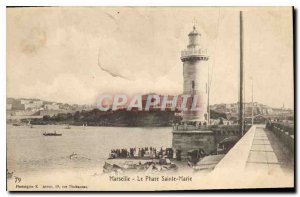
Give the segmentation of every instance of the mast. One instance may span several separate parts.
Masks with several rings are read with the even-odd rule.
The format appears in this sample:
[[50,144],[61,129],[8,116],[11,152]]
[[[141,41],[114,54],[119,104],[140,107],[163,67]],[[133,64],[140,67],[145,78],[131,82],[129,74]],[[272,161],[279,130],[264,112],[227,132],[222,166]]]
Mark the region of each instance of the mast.
[[208,90],[207,94],[208,92],[207,105],[207,125],[210,125],[210,102],[209,104],[210,98],[210,80],[209,69],[209,65],[208,67],[208,80],[207,85],[208,83],[207,87],[208,85]]
[[241,133],[242,137],[244,134],[244,126],[243,109],[243,24],[242,11],[240,11],[240,46],[240,85],[240,89],[239,94],[240,92],[239,99],[239,129]]
[[253,80],[251,77],[252,85],[252,126],[254,122],[254,109],[253,96]]

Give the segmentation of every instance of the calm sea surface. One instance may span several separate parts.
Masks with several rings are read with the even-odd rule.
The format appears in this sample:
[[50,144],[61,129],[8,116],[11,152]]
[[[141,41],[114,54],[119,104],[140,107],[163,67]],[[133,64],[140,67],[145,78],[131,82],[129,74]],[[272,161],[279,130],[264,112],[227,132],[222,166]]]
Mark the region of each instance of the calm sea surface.
[[[65,126],[43,125],[38,125],[33,128],[26,126],[17,126],[7,125],[7,166],[8,170],[23,173],[43,170],[68,169],[85,169],[98,167],[101,169],[105,160],[106,160],[111,149],[117,148],[144,147],[148,146],[159,147],[171,147],[172,139],[171,128],[131,128],[109,127],[91,127],[71,126],[71,129],[64,129]],[[53,132],[62,133],[62,136],[43,136],[42,132]],[[69,159],[71,153],[75,153],[80,156],[76,159]]]

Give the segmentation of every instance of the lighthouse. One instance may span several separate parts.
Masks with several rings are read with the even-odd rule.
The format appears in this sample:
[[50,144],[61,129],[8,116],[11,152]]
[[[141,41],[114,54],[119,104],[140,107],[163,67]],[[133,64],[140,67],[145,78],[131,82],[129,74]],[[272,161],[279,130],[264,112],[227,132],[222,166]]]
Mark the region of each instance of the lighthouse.
[[[209,93],[209,57],[205,48],[201,44],[201,35],[194,26],[191,32],[188,34],[189,42],[186,49],[181,52],[181,60],[183,63],[183,95],[188,95],[195,100],[195,95],[197,95],[197,110],[191,110],[194,108],[186,108],[189,110],[183,110],[183,122],[177,123],[173,126],[173,131],[172,146],[175,150],[177,160],[187,160],[193,158],[199,159],[198,156],[204,152],[204,155],[216,153],[218,143],[227,138],[233,136],[238,136],[241,130],[236,127],[228,127],[208,126],[207,124],[209,119],[208,115]],[[240,53],[241,58],[240,85],[240,105],[242,106],[243,95],[242,86],[243,88],[242,77],[243,69],[242,54],[242,19],[240,14],[240,35],[240,44],[241,48]],[[242,129],[243,127],[243,119],[240,117],[240,123]],[[242,117],[243,108],[240,108],[241,111],[240,116]]]
[[[173,128],[173,133],[172,146],[176,151],[176,156],[178,160],[185,160],[189,158],[189,152],[194,150],[199,151],[200,149],[205,151],[206,153],[210,153],[214,151],[216,147],[216,135],[207,127],[208,119],[207,109],[209,88],[208,86],[209,72],[208,63],[209,57],[205,48],[203,49],[200,41],[201,35],[194,25],[192,31],[188,34],[189,42],[186,49],[181,52],[181,60],[183,64],[183,95],[189,95],[189,99],[187,102],[187,109],[182,111],[183,123],[185,124],[176,124]],[[190,107],[189,103],[196,104],[196,108]]]
[[181,52],[181,60],[183,63],[183,94],[192,96],[189,98],[197,99],[197,102],[189,100],[192,103],[197,103],[197,108],[193,110],[189,108],[183,111],[183,121],[195,121],[200,124],[206,124],[208,119],[207,109],[208,97],[208,84],[209,86],[208,79],[208,63],[209,57],[207,54],[207,49],[202,48],[200,42],[201,34],[199,33],[194,25],[192,31],[188,34],[189,42],[186,49]]

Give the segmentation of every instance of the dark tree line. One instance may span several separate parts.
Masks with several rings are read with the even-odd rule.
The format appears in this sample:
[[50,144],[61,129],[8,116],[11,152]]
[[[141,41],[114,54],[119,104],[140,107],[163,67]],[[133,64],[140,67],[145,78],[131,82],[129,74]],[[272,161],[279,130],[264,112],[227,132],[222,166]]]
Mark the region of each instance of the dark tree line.
[[[34,119],[30,124],[62,124],[79,125],[100,126],[122,126],[135,127],[142,126],[140,127],[149,126],[170,126],[174,123],[180,122],[183,119],[177,115],[179,111],[162,111],[158,110],[142,111],[135,110],[131,111],[126,111],[125,109],[121,109],[116,111],[108,110],[110,111],[101,111],[98,109],[94,109],[89,111],[77,111],[74,113],[60,113],[56,115],[52,116],[47,115],[40,119]],[[222,117],[226,118],[226,115],[215,112],[211,113],[211,118],[218,118]]]
[[47,115],[40,119],[35,119],[30,123],[35,124],[62,124],[79,125],[100,126],[126,126],[130,127],[139,126],[169,126],[173,123],[181,121],[181,117],[175,115],[175,112],[169,111],[161,111],[157,110],[145,111],[130,111],[122,110],[112,111],[110,110],[105,112],[98,109],[94,109],[90,111],[77,111],[73,114],[69,113],[60,113],[56,115],[52,116]]

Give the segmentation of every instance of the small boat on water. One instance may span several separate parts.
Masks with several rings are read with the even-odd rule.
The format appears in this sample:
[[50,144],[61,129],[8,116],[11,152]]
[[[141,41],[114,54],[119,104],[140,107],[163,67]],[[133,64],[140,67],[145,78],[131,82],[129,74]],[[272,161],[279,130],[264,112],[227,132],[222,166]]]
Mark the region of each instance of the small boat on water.
[[70,125],[69,125],[64,128],[66,129],[71,129]]
[[43,135],[46,136],[62,136],[62,134],[60,133],[56,133],[56,131],[52,133],[50,133],[44,132]]
[[21,126],[21,124],[17,123],[13,123],[13,126]]

